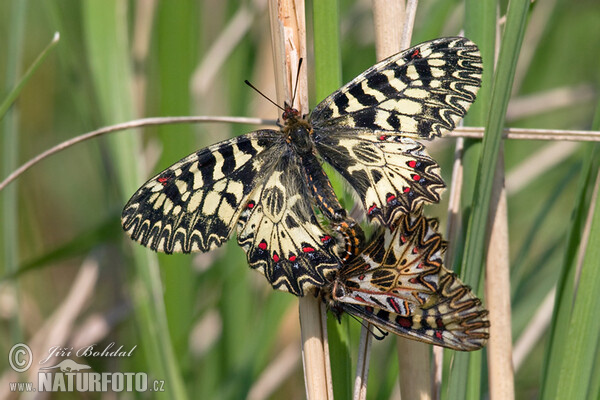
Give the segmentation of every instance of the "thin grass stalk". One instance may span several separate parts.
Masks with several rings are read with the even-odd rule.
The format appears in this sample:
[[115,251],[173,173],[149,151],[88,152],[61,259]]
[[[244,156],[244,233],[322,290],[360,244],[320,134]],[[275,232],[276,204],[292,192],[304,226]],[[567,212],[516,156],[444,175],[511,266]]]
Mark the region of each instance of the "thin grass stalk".
[[[291,104],[293,91],[297,84],[296,96],[292,105],[303,114],[308,114],[307,71],[305,64],[298,72],[300,59],[306,59],[306,36],[304,2],[297,0],[269,0],[269,7],[273,51],[275,66],[277,100],[279,104]],[[326,323],[324,318],[325,312],[319,299],[308,294],[299,299],[299,311],[301,327],[302,345],[302,350],[306,391],[308,399],[327,399],[333,397],[333,391],[328,356]],[[298,75],[298,83],[294,82]]]
[[487,348],[489,377],[489,391],[491,400],[509,400],[514,399],[514,385],[512,355],[510,282],[510,269],[508,239],[508,225],[506,191],[504,187],[504,168],[503,151],[501,146],[499,159],[496,168],[492,196],[492,210],[490,214],[490,220],[491,230],[486,262],[485,294],[487,300],[486,304],[489,311],[490,329],[490,337]]
[[[6,63],[5,87],[16,87],[8,96],[4,102],[0,111],[0,119],[2,123],[0,127],[0,139],[2,159],[0,168],[4,174],[12,170],[17,164],[17,159],[19,152],[19,113],[17,107],[9,108],[27,80],[27,74],[24,79],[20,79],[25,29],[25,21],[27,5],[26,1],[12,3],[10,10],[11,16],[10,21],[8,47],[6,51],[7,59],[11,61]],[[2,254],[1,259],[4,266],[4,272],[9,274],[14,273],[18,269],[19,247],[19,230],[18,217],[19,207],[17,186],[15,186],[6,192],[1,203],[2,230],[0,234]],[[10,334],[12,343],[18,343],[23,342],[23,336],[21,319],[21,312],[16,312],[11,316],[10,327]],[[13,286],[16,305],[16,309],[20,310],[20,282],[14,282]]]
[[[41,161],[70,147],[88,140],[111,133],[136,128],[167,124],[217,122],[263,125],[270,125],[275,126],[276,120],[244,117],[210,116],[184,116],[180,117],[153,117],[140,119],[112,125],[89,132],[64,141],[37,155],[11,172],[0,184],[0,192],[25,172]],[[571,141],[576,142],[600,142],[600,131],[531,129],[519,128],[505,128],[502,136],[507,139],[520,140]],[[483,138],[483,127],[459,127],[444,137],[453,138]]]

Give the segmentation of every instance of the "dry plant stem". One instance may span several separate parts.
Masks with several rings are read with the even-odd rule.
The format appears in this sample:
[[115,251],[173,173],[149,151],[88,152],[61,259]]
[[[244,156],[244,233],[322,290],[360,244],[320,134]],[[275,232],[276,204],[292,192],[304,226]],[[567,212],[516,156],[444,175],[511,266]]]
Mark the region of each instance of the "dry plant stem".
[[[107,134],[124,130],[142,127],[168,124],[189,123],[220,122],[265,125],[275,125],[277,121],[257,118],[237,117],[215,117],[197,116],[195,117],[164,117],[144,118],[102,128],[65,141],[37,155],[18,168],[0,183],[0,191],[30,168],[42,160],[67,148],[90,139]],[[508,139],[535,140],[590,141],[600,141],[600,131],[568,130],[554,130],[532,129],[511,128],[505,130],[504,137]],[[461,127],[444,136],[450,138],[458,138],[462,137],[479,139],[483,138],[483,128],[475,127]]]
[[417,10],[418,4],[418,0],[406,0],[406,9],[404,19],[404,25],[401,39],[400,43],[401,49],[405,49],[410,47],[415,18]]
[[431,346],[427,344],[404,338],[399,337],[397,340],[397,348],[399,360],[411,360],[411,363],[401,363],[399,372],[401,396],[402,399],[429,400],[432,398],[431,393],[432,387],[430,362]]
[[[583,141],[590,141],[595,142],[600,141],[600,131],[572,130],[529,129],[521,128],[505,128],[503,132],[503,139],[535,140],[544,140]],[[483,139],[483,128],[479,127],[459,127],[443,137],[460,137],[478,139]]]
[[519,338],[515,342],[512,355],[514,371],[518,371],[526,357],[539,342],[541,338],[547,330],[551,322],[555,302],[556,288],[555,286],[546,296]]
[[486,261],[486,270],[485,289],[490,322],[490,339],[487,347],[488,355],[489,383],[490,400],[509,400],[514,399],[514,386],[512,354],[509,262],[507,208],[506,201],[506,192],[504,188],[504,175],[503,146],[501,146],[499,157],[495,172],[490,217],[491,232],[489,236],[489,244]]
[[[306,35],[304,2],[300,0],[269,0],[269,11],[271,23],[271,31],[276,82],[277,98],[279,104],[291,103],[293,90],[296,86],[295,79],[298,75],[298,82],[293,106],[303,114],[308,114],[307,72],[306,62],[298,72],[300,59],[306,59]],[[324,322],[325,310],[319,299],[308,294],[299,299],[299,308],[302,342],[302,356],[304,368],[305,386],[308,399],[324,399],[333,398],[333,390],[331,382],[326,326]]]
[[[388,56],[396,53],[404,49],[400,40],[404,29],[405,11],[405,4],[403,0],[372,0],[375,31],[375,36],[376,54],[377,60],[382,60]],[[395,17],[393,19],[389,17],[391,15]]]
[[306,296],[299,298],[299,312],[301,329],[302,351],[302,359],[304,368],[305,384],[307,399],[312,400],[329,399],[333,400],[333,390],[331,376],[327,339],[327,332],[325,311],[325,307],[319,298],[307,294]]
[[[380,0],[374,1],[376,38],[383,40],[376,43],[378,61],[409,47],[416,11],[417,1],[408,0],[406,8],[392,4],[397,2]],[[397,346],[399,358],[399,382],[402,399],[431,399],[430,347],[402,338],[397,338]],[[398,21],[404,21],[404,25],[400,28]],[[414,374],[407,371],[420,371]],[[357,394],[355,391],[355,399]]]
[[369,322],[362,325],[358,352],[357,365],[353,395],[353,400],[365,400],[367,395],[367,387],[370,356],[372,337],[371,330],[372,326]]
[[139,119],[102,128],[76,137],[65,141],[37,155],[18,168],[0,183],[0,192],[10,183],[34,165],[46,158],[63,150],[85,141],[110,133],[141,127],[169,124],[188,123],[211,122],[246,123],[247,124],[264,124],[275,125],[275,121],[256,118],[224,117],[162,117]]

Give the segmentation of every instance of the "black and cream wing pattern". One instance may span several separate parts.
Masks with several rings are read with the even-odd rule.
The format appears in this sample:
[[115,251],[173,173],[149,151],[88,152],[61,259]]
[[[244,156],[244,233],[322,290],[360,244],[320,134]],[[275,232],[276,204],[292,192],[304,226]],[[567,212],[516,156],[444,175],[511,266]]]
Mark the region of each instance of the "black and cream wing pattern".
[[465,351],[477,350],[485,345],[489,336],[487,312],[468,286],[462,283],[456,275],[443,266],[443,255],[446,245],[437,229],[437,221],[417,213],[401,215],[391,230],[381,230],[370,242],[361,254],[340,268],[331,282],[322,292],[323,299],[335,313],[345,312],[362,318],[382,329],[398,335],[427,343]]
[[249,264],[263,273],[275,288],[302,295],[304,286],[323,285],[326,275],[338,265],[334,238],[323,231],[316,219],[308,193],[304,192],[296,157],[286,149],[283,137],[278,131],[262,130],[218,143],[190,155],[152,178],[134,194],[125,207],[122,216],[122,226],[133,239],[155,251],[170,253],[206,252],[222,245],[230,237],[237,224],[238,241],[247,253]]
[[[358,254],[364,243],[362,230],[341,205],[321,165],[324,160],[335,168],[358,194],[369,218],[390,227],[400,213],[413,211],[424,203],[437,202],[444,184],[439,174],[439,167],[416,139],[435,137],[453,128],[473,101],[480,83],[481,61],[476,45],[466,39],[457,37],[438,39],[420,44],[378,63],[321,102],[305,120],[296,109],[285,105],[280,130],[260,130],[218,143],[193,153],[152,178],[132,196],[122,212],[122,226],[131,237],[143,245],[160,252],[205,252],[222,245],[236,229],[240,246],[245,250],[250,266],[262,272],[274,287],[301,296],[307,288],[320,287],[327,283],[326,276],[349,258]],[[323,226],[317,219],[317,208],[328,223]]]
[[359,195],[368,217],[389,226],[398,212],[411,212],[421,204],[438,202],[444,185],[436,162],[428,156],[423,147],[416,139],[430,139],[453,130],[475,99],[481,83],[482,63],[477,45],[465,38],[451,37],[438,39],[420,44],[390,57],[373,66],[324,100],[312,111],[310,122],[314,129],[316,147],[322,158],[333,166],[350,184]]

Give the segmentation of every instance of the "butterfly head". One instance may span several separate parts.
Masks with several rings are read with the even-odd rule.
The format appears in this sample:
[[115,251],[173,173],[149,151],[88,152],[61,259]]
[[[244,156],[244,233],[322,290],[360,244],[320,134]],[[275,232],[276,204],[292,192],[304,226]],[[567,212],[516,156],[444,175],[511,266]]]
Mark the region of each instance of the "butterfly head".
[[284,122],[285,123],[290,123],[287,121],[292,121],[300,119],[300,112],[296,109],[291,106],[286,102],[285,104],[284,102],[284,110],[282,114],[282,118]]

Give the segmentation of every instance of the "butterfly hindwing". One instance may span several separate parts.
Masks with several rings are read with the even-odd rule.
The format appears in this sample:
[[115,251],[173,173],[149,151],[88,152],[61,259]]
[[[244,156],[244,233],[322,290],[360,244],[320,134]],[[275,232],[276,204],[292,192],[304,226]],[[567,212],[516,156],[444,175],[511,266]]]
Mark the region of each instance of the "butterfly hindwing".
[[166,253],[208,251],[221,245],[228,239],[239,216],[252,193],[270,171],[274,160],[282,150],[283,140],[278,132],[270,130],[254,132],[215,144],[190,155],[168,168],[151,179],[134,194],[125,207],[122,214],[122,224],[125,230],[133,239],[154,250]]
[[482,64],[477,46],[467,39],[460,37],[449,37],[425,42],[396,54],[382,61],[370,68],[324,100],[313,111],[310,117],[310,122],[316,130],[327,127],[346,132],[351,129],[366,129],[417,138],[429,138],[440,135],[453,129],[474,100],[481,83]]
[[444,268],[442,261],[445,244],[436,229],[436,221],[425,218],[422,214],[404,214],[398,220],[393,232],[381,231],[369,244],[361,255],[342,267],[332,289],[332,295],[337,308],[360,317],[383,329],[409,338],[458,350],[473,350],[481,348],[487,341],[489,324],[486,311],[468,286],[464,285],[454,273]]
[[297,295],[303,295],[306,288],[314,286],[321,286],[326,283],[325,276],[338,267],[339,262],[336,253],[336,242],[333,237],[325,233],[319,224],[313,211],[311,199],[303,183],[299,163],[294,160],[292,155],[287,155],[279,159],[273,172],[267,179],[262,187],[252,195],[238,222],[238,242],[245,250],[251,267],[260,271],[275,288],[288,291]]
[[360,198],[369,219],[375,219],[387,226],[391,225],[399,212],[409,213],[423,203],[435,203],[439,201],[441,192],[446,187],[440,175],[439,165],[426,153],[423,145],[410,138],[388,135],[374,135],[370,132],[362,130],[350,133],[323,135],[317,143],[317,147],[321,156],[341,174],[355,190]]

